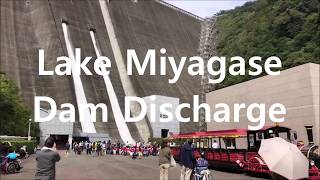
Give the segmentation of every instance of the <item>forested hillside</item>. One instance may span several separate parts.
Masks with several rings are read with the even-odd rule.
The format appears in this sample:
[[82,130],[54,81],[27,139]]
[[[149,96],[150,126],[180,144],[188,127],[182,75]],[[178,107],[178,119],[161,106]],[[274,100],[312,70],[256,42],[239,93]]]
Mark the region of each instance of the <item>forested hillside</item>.
[[[243,56],[246,60],[253,56],[261,56],[264,60],[270,56],[278,56],[282,61],[282,67],[285,69],[309,62],[320,63],[320,47],[319,12],[320,4],[318,0],[292,0],[288,1],[282,0],[256,0],[258,1],[248,2],[243,6],[229,11],[222,11],[218,13],[217,24],[218,31],[216,48],[219,56],[224,56],[228,57],[237,56]],[[255,77],[241,76],[234,77],[228,76],[219,88],[231,85],[254,78]]]

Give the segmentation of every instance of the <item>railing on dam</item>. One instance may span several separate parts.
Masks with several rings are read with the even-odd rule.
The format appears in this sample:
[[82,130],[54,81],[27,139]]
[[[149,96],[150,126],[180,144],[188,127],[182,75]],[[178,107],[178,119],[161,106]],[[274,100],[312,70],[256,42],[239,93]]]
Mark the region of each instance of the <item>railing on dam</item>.
[[203,18],[189,12],[184,10],[177,7],[162,0],[155,0],[155,1],[168,7],[180,12],[192,17],[193,17],[201,21],[205,20]]

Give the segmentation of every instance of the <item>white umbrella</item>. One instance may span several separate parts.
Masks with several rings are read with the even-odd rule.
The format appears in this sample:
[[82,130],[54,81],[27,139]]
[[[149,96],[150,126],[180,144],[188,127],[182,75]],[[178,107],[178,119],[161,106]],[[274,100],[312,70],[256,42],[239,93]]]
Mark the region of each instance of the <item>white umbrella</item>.
[[291,179],[297,179],[308,178],[309,166],[309,162],[307,158],[303,155],[296,145],[292,144],[281,138],[276,137],[274,138],[266,139],[262,140],[260,148],[258,153],[263,159],[267,165],[270,170],[286,178]]

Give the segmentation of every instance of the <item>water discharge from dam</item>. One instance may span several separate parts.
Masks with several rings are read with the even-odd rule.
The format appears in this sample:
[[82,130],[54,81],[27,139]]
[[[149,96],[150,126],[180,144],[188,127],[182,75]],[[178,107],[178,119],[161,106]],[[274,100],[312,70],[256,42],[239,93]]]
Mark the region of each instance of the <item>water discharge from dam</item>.
[[[131,135],[122,113],[120,107],[117,97],[111,82],[109,75],[103,75],[104,82],[106,87],[107,91],[110,101],[115,120],[120,136],[124,143],[129,144],[134,144],[135,142]],[[101,54],[96,41],[95,34],[92,30],[90,30],[90,34],[91,38],[95,51],[97,57],[99,57],[102,55]]]
[[[76,71],[75,64],[75,58],[74,51],[69,34],[67,24],[63,21],[62,26],[63,32],[66,45],[69,58],[72,60],[72,67],[71,72],[72,70],[72,76],[76,98],[77,103],[79,107],[82,103],[83,105],[87,104],[87,100],[85,94],[82,82],[79,74],[73,73]],[[86,107],[78,111],[82,113],[83,114],[79,117],[81,124],[83,134],[84,133],[96,133],[96,130],[94,124],[90,121],[91,117],[89,109]]]

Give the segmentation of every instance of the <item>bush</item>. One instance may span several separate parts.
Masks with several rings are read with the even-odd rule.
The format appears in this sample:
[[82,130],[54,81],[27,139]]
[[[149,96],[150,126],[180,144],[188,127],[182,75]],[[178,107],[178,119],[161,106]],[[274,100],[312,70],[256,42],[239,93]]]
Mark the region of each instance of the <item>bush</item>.
[[165,138],[164,138],[150,138],[147,140],[153,144],[161,145],[164,139],[165,141]]
[[183,144],[183,143],[187,141],[187,139],[170,139],[169,137],[167,138],[149,138],[149,142],[151,142],[155,144],[159,144],[157,145],[161,146],[164,140],[169,141],[167,142],[173,143],[174,141],[175,145],[175,146],[179,146]]

